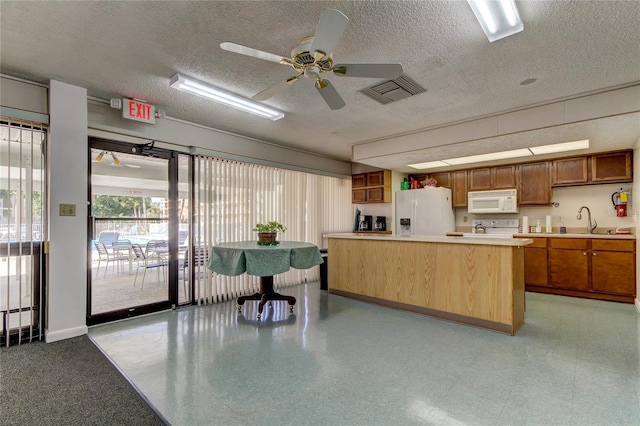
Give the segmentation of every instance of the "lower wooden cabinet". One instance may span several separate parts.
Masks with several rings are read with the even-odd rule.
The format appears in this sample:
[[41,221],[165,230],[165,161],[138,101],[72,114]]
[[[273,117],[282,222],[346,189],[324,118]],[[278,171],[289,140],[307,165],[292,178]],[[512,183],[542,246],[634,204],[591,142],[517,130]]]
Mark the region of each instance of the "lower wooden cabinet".
[[636,295],[635,264],[635,240],[626,240],[595,238],[533,238],[534,243],[525,247],[525,282],[527,291],[531,291],[633,303]]
[[635,295],[636,284],[635,279],[635,241],[627,240],[620,241],[604,240],[592,240],[591,252],[592,280],[592,287],[594,291],[616,294],[625,295],[631,294]]
[[584,291],[589,290],[589,276],[588,239],[577,239],[551,238],[549,242],[548,259],[549,257],[549,285],[553,287]]
[[547,238],[533,238],[533,243],[525,247],[524,255],[525,261],[525,282],[531,285],[548,286],[548,270],[547,247]]

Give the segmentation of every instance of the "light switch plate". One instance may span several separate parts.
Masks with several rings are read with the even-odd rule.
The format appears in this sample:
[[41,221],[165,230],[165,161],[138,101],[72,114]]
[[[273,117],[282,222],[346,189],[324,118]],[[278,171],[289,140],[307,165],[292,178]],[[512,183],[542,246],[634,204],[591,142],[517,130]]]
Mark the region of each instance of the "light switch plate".
[[74,204],[60,204],[59,207],[59,215],[62,216],[76,216],[76,205]]

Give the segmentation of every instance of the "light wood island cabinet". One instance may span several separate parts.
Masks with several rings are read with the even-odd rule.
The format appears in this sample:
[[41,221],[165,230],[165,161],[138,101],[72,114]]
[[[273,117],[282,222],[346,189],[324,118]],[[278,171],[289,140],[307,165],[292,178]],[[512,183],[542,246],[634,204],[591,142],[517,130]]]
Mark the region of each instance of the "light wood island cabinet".
[[524,322],[524,246],[532,240],[495,239],[485,238],[471,239],[459,237],[410,237],[404,238],[395,236],[361,237],[350,234],[329,234],[328,239],[328,251],[331,257],[331,266],[328,271],[328,284],[330,293],[418,313],[514,335]]

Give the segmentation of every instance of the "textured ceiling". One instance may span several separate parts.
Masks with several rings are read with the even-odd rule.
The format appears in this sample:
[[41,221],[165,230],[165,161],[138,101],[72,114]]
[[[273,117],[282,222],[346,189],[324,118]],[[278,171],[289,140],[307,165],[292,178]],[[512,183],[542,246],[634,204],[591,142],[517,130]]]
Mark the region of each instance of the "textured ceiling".
[[[524,32],[489,44],[466,1],[124,1],[52,2],[2,1],[0,5],[1,73],[45,83],[53,79],[88,88],[88,95],[100,98],[125,97],[145,99],[173,117],[349,161],[353,145],[581,94],[640,81],[640,1],[518,1]],[[220,50],[219,43],[229,41],[287,57],[303,37],[313,34],[322,9],[328,7],[339,9],[351,19],[333,54],[336,63],[401,63],[406,74],[426,89],[426,93],[383,106],[359,92],[379,79],[329,77],[348,105],[341,110],[330,111],[309,80],[303,80],[265,102],[286,112],[286,118],[274,122],[249,115],[169,88],[169,80],[176,71],[248,97],[295,74],[289,67]],[[529,78],[537,78],[534,84],[523,86],[518,83]],[[402,161],[423,161],[417,156],[409,156]],[[635,135],[626,134],[625,145]]]

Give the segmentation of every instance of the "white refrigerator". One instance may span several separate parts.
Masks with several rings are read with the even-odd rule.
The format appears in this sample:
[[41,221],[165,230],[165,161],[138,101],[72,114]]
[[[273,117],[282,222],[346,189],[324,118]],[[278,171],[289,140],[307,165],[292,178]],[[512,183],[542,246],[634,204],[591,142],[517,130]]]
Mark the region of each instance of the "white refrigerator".
[[395,226],[396,234],[402,236],[433,235],[443,236],[448,232],[455,232],[455,215],[452,205],[452,194],[450,189],[442,187],[428,187],[419,189],[398,191],[395,194]]

